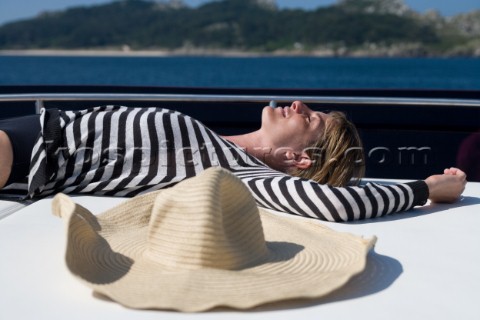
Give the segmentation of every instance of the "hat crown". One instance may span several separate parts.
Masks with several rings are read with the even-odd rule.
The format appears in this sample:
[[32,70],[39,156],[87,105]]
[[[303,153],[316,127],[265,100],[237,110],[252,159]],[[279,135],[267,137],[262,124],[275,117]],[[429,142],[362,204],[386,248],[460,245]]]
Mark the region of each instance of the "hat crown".
[[[54,213],[66,221],[67,238],[65,259],[69,270],[96,291],[127,307],[147,309],[171,309],[190,312],[207,310],[217,306],[226,306],[243,309],[278,300],[307,297],[320,297],[343,285],[355,274],[364,269],[368,250],[375,241],[339,233],[301,218],[288,218],[257,209],[253,198],[238,177],[223,169],[207,169],[197,177],[185,180],[172,188],[135,197],[97,216],[74,202],[66,195],[58,194],[51,205]],[[268,251],[264,241],[268,239]]]
[[223,169],[202,171],[203,179],[188,179],[182,182],[182,188],[170,188],[159,194],[155,201],[152,211],[148,234],[146,255],[149,259],[166,266],[186,269],[209,268],[232,270],[243,268],[261,261],[268,253],[261,221],[256,203],[246,186],[238,179]]

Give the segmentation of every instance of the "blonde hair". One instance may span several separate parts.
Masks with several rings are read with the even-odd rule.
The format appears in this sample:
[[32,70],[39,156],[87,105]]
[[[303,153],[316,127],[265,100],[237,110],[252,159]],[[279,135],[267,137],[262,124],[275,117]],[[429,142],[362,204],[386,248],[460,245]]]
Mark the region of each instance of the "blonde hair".
[[305,151],[312,161],[312,165],[306,169],[295,168],[291,174],[295,176],[313,180],[321,184],[327,184],[331,186],[338,187],[345,186],[350,183],[358,184],[363,177],[365,172],[365,157],[361,140],[355,125],[347,119],[344,113],[336,111],[328,113],[332,118],[326,124],[325,131],[318,141],[314,142],[311,146],[306,148]]

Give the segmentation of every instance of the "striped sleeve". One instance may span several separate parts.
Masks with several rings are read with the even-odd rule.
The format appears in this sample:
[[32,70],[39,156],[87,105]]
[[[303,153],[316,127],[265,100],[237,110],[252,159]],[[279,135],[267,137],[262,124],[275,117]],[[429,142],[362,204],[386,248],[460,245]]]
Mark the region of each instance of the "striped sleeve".
[[312,181],[288,176],[280,177],[248,177],[248,174],[244,173],[242,179],[251,191],[260,206],[275,210],[306,217],[335,222],[341,222],[359,220],[384,216],[393,213],[408,210],[417,205],[423,205],[428,197],[428,188],[424,181],[418,181],[394,185],[381,185],[374,183],[368,183],[364,186],[354,187],[332,187],[325,185],[321,185]]

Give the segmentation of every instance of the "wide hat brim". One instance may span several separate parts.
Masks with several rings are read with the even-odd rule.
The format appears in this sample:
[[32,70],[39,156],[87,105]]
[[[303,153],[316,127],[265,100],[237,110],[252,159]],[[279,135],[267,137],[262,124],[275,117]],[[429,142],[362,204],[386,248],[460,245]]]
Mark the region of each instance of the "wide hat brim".
[[[344,285],[353,276],[364,270],[368,252],[375,243],[375,238],[367,239],[350,234],[337,232],[309,219],[280,216],[259,208],[259,215],[267,249],[265,255],[248,265],[233,269],[171,265],[159,259],[152,259],[148,253],[150,244],[147,236],[153,210],[170,210],[158,205],[166,191],[157,191],[131,199],[96,217],[86,209],[76,204],[63,193],[56,196],[53,203],[53,212],[65,219],[67,230],[66,262],[70,271],[94,290],[127,307],[143,309],[167,309],[190,312],[202,311],[221,306],[244,309],[275,301],[299,298],[317,298],[325,295]],[[181,183],[170,189],[170,196],[185,197],[185,188]],[[215,178],[239,180],[227,171],[217,169],[213,174]],[[190,188],[197,188],[200,193],[205,177],[195,178],[199,181],[190,182]]]

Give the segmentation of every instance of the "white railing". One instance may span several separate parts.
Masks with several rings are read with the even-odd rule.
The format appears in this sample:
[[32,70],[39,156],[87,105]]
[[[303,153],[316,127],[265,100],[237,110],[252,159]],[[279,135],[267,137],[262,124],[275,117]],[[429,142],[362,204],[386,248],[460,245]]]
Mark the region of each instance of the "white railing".
[[160,101],[183,102],[253,102],[269,104],[272,101],[282,103],[287,103],[296,100],[300,100],[306,103],[342,104],[343,105],[353,104],[358,105],[400,105],[452,107],[458,106],[480,108],[480,99],[421,98],[374,97],[354,97],[291,95],[247,95],[211,94],[170,94],[104,93],[30,93],[26,94],[0,94],[0,102],[35,102],[38,111],[43,105],[43,102],[48,101],[141,101]]
[[77,100],[82,101],[107,100],[140,101],[184,101],[188,102],[192,101],[221,102],[267,102],[273,100],[280,102],[289,102],[293,100],[299,100],[312,103],[347,104],[382,104],[405,105],[421,105],[454,106],[458,105],[480,107],[480,99],[417,98],[364,97],[311,96],[269,95],[228,95],[218,94],[214,95],[210,94],[165,94],[97,93],[37,93],[33,94],[0,94],[0,102],[29,101],[73,101]]

